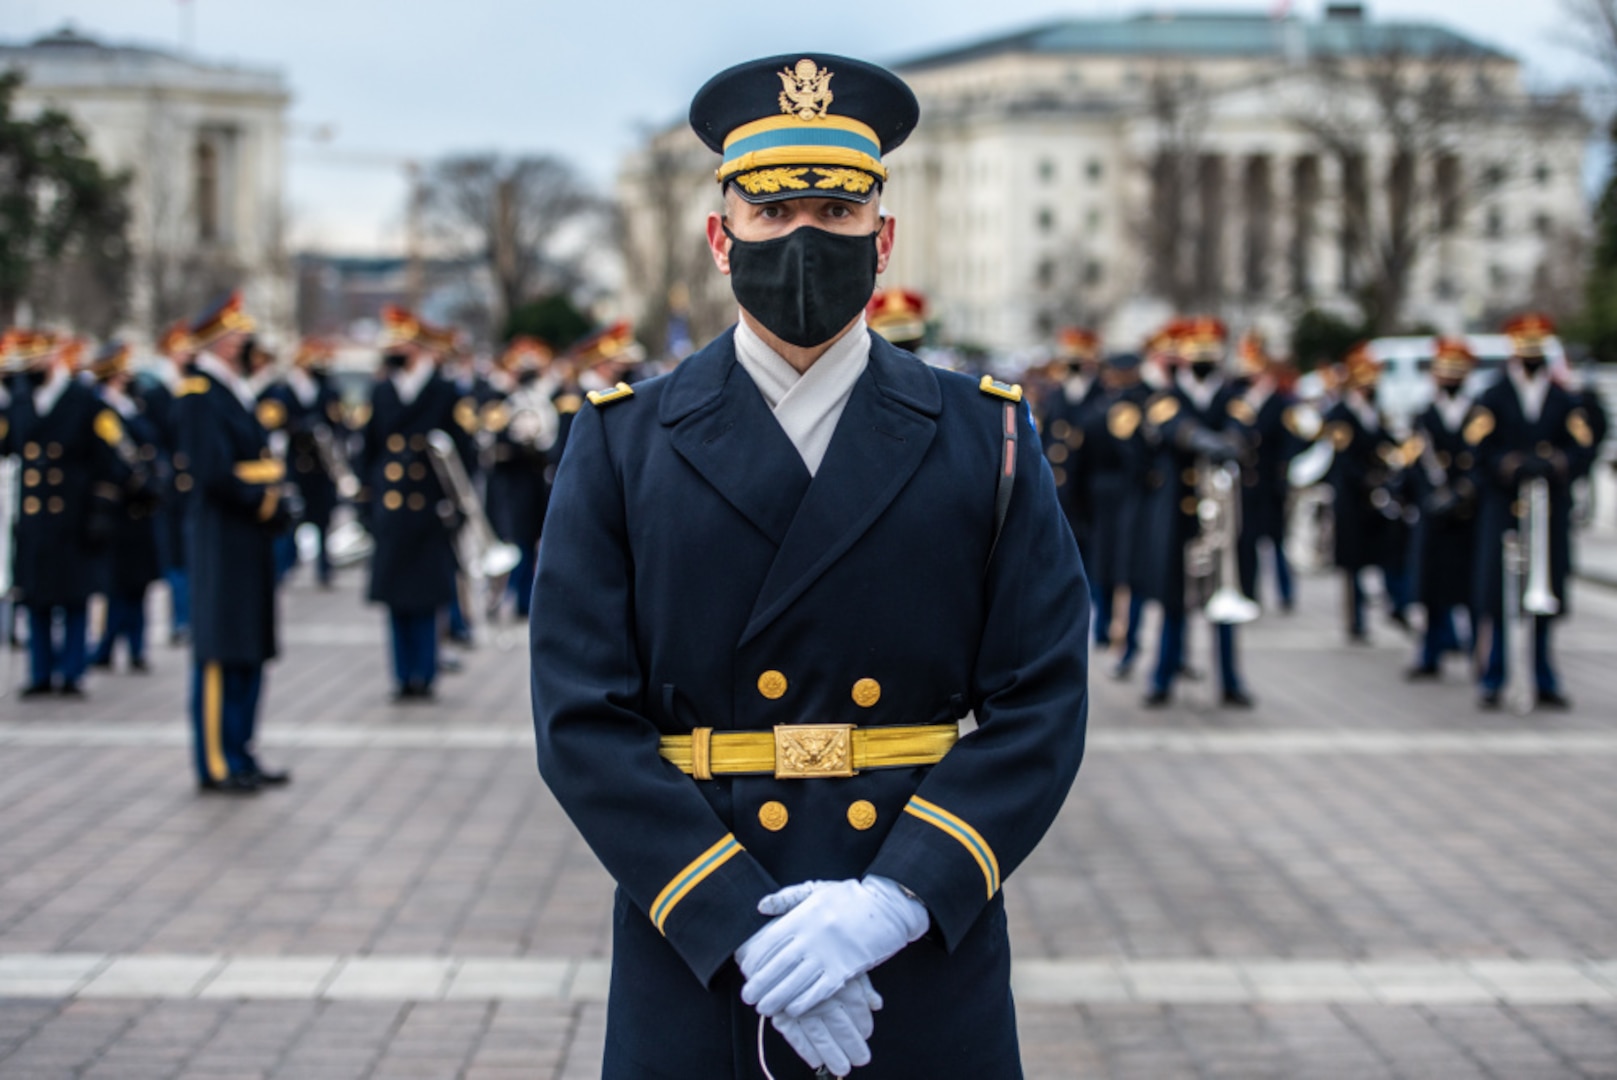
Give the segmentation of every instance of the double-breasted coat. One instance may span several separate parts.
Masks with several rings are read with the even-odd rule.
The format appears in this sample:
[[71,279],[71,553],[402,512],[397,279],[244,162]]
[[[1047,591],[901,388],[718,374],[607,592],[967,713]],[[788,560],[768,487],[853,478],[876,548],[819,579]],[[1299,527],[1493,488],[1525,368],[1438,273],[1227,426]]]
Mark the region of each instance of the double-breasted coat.
[[1144,479],[1150,452],[1144,437],[1144,408],[1151,394],[1149,387],[1138,384],[1127,387],[1104,389],[1092,398],[1082,420],[1083,466],[1078,481],[1083,487],[1082,503],[1090,509],[1087,546],[1083,553],[1086,572],[1097,590],[1109,591],[1123,585],[1138,586],[1139,544],[1143,538]]
[[[667,375],[577,414],[550,504],[531,620],[533,702],[540,772],[618,884],[605,1077],[757,1077],[758,1015],[741,1001],[733,951],[763,925],[758,899],[789,882],[883,875],[914,891],[931,911],[933,930],[871,973],[887,1004],[877,1017],[868,1080],[942,1076],[1019,1077],[1001,882],[1029,854],[1061,805],[1081,759],[1087,710],[1087,590],[1080,559],[1024,405],[1010,407],[962,376],[933,370],[878,337],[813,478],[742,367],[728,332]],[[849,778],[778,779],[769,772],[696,780],[659,755],[660,739],[703,729],[761,732],[806,723],[888,727],[952,724],[971,713],[977,724],[936,765],[864,770]],[[995,511],[1007,413],[1016,433],[1015,484],[996,546]],[[781,1080],[810,1074],[769,1028],[770,1065]]]
[[1322,437],[1331,439],[1335,450],[1328,478],[1333,490],[1334,560],[1337,567],[1354,572],[1373,565],[1388,569],[1401,565],[1407,534],[1398,500],[1402,493],[1397,471],[1390,459],[1401,445],[1382,422],[1371,428],[1347,402],[1338,402],[1325,414]]
[[99,582],[98,561],[112,540],[124,492],[133,472],[114,449],[123,436],[122,422],[91,388],[75,380],[64,387],[48,413],[37,414],[32,391],[22,380],[13,381],[10,429],[11,447],[20,457],[18,516],[15,523],[14,578],[19,603],[34,608],[85,604]]
[[367,598],[401,611],[424,613],[448,605],[455,596],[456,555],[453,536],[461,521],[429,455],[427,435],[436,430],[450,435],[468,475],[474,457],[468,429],[476,425],[476,407],[464,404],[453,383],[433,375],[409,403],[403,401],[393,379],[380,379],[373,390],[369,417],[364,429],[358,473],[371,498],[368,526],[375,543]]
[[148,585],[162,576],[162,564],[159,542],[158,518],[167,481],[166,466],[159,451],[157,426],[144,413],[140,402],[135,401],[127,414],[120,414],[129,447],[136,456],[135,475],[126,487],[115,517],[111,541],[103,554],[101,587],[108,595],[127,598],[142,596]]
[[180,454],[195,485],[190,489],[189,510],[192,645],[197,663],[259,665],[278,655],[274,539],[288,524],[280,498],[285,466],[271,455],[267,435],[251,409],[229,388],[201,373],[182,379],[175,401]]
[[1459,606],[1469,607],[1474,583],[1475,535],[1478,507],[1474,451],[1463,438],[1465,409],[1462,402],[1461,424],[1452,428],[1437,404],[1430,405],[1415,419],[1414,432],[1421,439],[1418,456],[1410,471],[1421,510],[1413,535],[1416,558],[1415,599],[1431,613]]
[[289,478],[297,487],[302,499],[301,519],[322,528],[328,527],[338,500],[336,480],[328,472],[317,442],[317,429],[323,428],[337,453],[341,453],[348,432],[342,421],[342,402],[326,375],[311,371],[313,395],[307,402],[289,382],[279,382],[266,390],[259,403],[258,414],[267,430],[280,430],[286,433]]
[[1461,435],[1475,453],[1480,500],[1476,532],[1473,601],[1477,616],[1497,619],[1503,616],[1503,547],[1505,532],[1516,528],[1527,508],[1523,486],[1525,461],[1534,458],[1548,467],[1549,507],[1548,551],[1551,589],[1558,599],[1562,616],[1570,611],[1567,583],[1571,562],[1571,483],[1589,471],[1598,447],[1587,414],[1573,395],[1557,384],[1549,384],[1537,419],[1529,419],[1513,380],[1503,376],[1479,397]]

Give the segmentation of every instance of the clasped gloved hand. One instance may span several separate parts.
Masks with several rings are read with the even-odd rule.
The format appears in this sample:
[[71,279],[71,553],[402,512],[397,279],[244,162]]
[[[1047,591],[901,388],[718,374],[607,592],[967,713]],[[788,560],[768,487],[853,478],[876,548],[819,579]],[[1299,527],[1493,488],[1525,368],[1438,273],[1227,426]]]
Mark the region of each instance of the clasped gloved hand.
[[737,950],[736,958],[746,979],[741,998],[764,1016],[799,1017],[843,988],[846,983],[876,967],[925,933],[930,923],[926,907],[891,880],[869,875],[862,880],[812,881],[790,886],[762,899],[758,909],[765,915],[777,916]]
[[869,1064],[871,1055],[867,1042],[874,1030],[873,1012],[880,1009],[883,1003],[866,974],[861,974],[845,984],[828,999],[796,1018],[784,1015],[777,1015],[770,1021],[797,1054],[812,1068],[827,1067],[835,1076],[847,1076],[853,1068]]
[[1219,432],[1198,426],[1188,428],[1188,434],[1184,441],[1185,447],[1215,464],[1222,464],[1237,460],[1241,455],[1241,447],[1236,439],[1227,433]]

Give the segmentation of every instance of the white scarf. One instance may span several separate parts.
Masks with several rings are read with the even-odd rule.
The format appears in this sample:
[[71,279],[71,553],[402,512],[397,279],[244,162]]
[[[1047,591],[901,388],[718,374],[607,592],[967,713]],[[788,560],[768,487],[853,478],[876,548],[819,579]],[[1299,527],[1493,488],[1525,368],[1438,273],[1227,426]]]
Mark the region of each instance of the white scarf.
[[195,367],[233,393],[249,413],[255,412],[257,397],[250,382],[235,371],[224,361],[209,351],[203,351],[197,357]]
[[314,379],[304,368],[294,367],[287,372],[285,381],[300,403],[307,408],[315,404],[319,392],[319,388]]
[[1508,376],[1515,389],[1525,417],[1529,423],[1536,423],[1542,412],[1551,380],[1546,365],[1536,378],[1528,378],[1517,363],[1511,363],[1508,368]]
[[402,404],[409,405],[418,397],[434,373],[434,365],[429,361],[421,360],[413,367],[392,376],[392,380]]
[[752,379],[813,477],[826,453],[837,424],[857,382],[867,367],[871,340],[863,317],[802,374],[775,352],[742,320],[738,321],[735,337],[736,356],[741,366]]
[[46,380],[33,394],[36,415],[42,418],[50,414],[72,380],[70,375],[60,367],[53,366]]
[[1459,430],[1472,406],[1472,402],[1468,395],[1460,393],[1450,398],[1439,394],[1435,402],[1438,415],[1446,430],[1452,433]]
[[1222,384],[1222,376],[1215,372],[1204,380],[1197,380],[1186,370],[1181,370],[1176,377],[1177,386],[1185,393],[1201,412],[1205,413],[1210,407],[1214,398]]

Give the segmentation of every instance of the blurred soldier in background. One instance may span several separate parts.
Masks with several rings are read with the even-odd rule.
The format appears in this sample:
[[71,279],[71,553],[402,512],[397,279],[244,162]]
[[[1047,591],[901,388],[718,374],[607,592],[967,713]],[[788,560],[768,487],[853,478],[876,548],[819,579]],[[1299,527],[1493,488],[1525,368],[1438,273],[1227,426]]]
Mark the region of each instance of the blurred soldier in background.
[[[1464,386],[1477,361],[1463,339],[1438,339],[1432,370],[1434,391],[1432,403],[1415,419],[1415,459],[1410,471],[1411,489],[1418,499],[1419,516],[1415,531],[1415,599],[1424,607],[1425,620],[1418,659],[1407,675],[1412,680],[1439,678],[1442,656],[1448,652],[1473,653],[1476,627],[1471,607],[1477,502],[1474,453],[1462,436],[1473,403]],[[1454,619],[1457,609],[1466,615],[1466,640],[1461,639]]]
[[875,292],[866,307],[867,324],[871,332],[878,334],[897,347],[914,353],[919,350],[924,340],[926,329],[926,301],[921,293],[906,289],[892,288]]
[[[433,351],[422,343],[422,325],[410,312],[391,307],[384,310],[383,373],[374,387],[360,453],[359,476],[371,493],[369,529],[375,541],[367,599],[388,607],[396,701],[431,700],[438,668],[437,615],[455,600],[457,566],[453,538],[460,521],[454,504],[429,456],[428,434],[441,430],[455,438],[463,465],[474,456],[466,430],[455,414],[461,401],[453,384],[438,377]],[[468,405],[472,428],[476,423],[476,408]]]
[[1128,601],[1123,636],[1123,649],[1113,673],[1119,679],[1129,676],[1138,653],[1138,631],[1145,600],[1143,565],[1138,549],[1144,537],[1145,475],[1150,454],[1142,426],[1145,405],[1152,393],[1140,380],[1140,358],[1132,353],[1108,356],[1100,378],[1101,391],[1093,396],[1081,430],[1085,467],[1078,481],[1084,486],[1083,503],[1095,509],[1085,563],[1093,602],[1095,643],[1103,649],[1111,646],[1114,627],[1114,602],[1118,588],[1127,588]]
[[[544,371],[552,359],[549,348],[535,338],[521,337],[513,340],[503,356],[501,366],[512,382],[510,392],[501,400],[492,401],[481,409],[482,430],[490,437],[487,507],[491,523],[501,540],[519,547],[523,559],[507,579],[506,589],[513,597],[517,616],[528,618],[534,572],[549,492],[550,452],[557,439],[559,417],[551,398],[556,390]],[[502,599],[492,595],[489,599],[491,617]]]
[[82,343],[22,332],[7,350],[7,371],[11,373],[10,442],[21,455],[20,513],[15,524],[14,586],[18,603],[29,611],[30,681],[21,696],[33,699],[54,691],[69,697],[83,696],[82,679],[87,663],[87,603],[94,589],[96,561],[112,539],[120,504],[133,472],[116,450],[125,437],[121,420],[74,372]]
[[1533,513],[1528,483],[1542,480],[1547,486],[1547,517],[1533,526],[1546,528],[1548,567],[1524,567],[1524,575],[1541,568],[1553,599],[1553,611],[1536,612],[1524,609],[1522,621],[1531,623],[1536,700],[1539,707],[1565,709],[1571,704],[1562,690],[1551,652],[1552,621],[1569,613],[1567,581],[1571,563],[1571,483],[1589,470],[1598,446],[1588,415],[1571,393],[1552,380],[1544,348],[1545,339],[1554,333],[1553,325],[1542,315],[1528,314],[1513,320],[1504,327],[1514,351],[1503,377],[1481,394],[1462,432],[1463,441],[1475,453],[1480,502],[1477,530],[1475,600],[1478,617],[1492,622],[1491,642],[1480,682],[1480,705],[1497,708],[1508,676],[1506,633],[1522,633],[1522,627],[1506,626],[1504,534],[1520,530]]
[[1368,643],[1362,571],[1373,566],[1380,570],[1392,620],[1407,627],[1399,576],[1403,568],[1403,500],[1400,444],[1386,426],[1375,404],[1380,365],[1362,344],[1346,357],[1340,399],[1325,413],[1322,437],[1330,439],[1335,452],[1329,476],[1333,494],[1334,562],[1343,571],[1348,639],[1354,643]]
[[189,333],[197,352],[191,374],[181,381],[176,402],[180,450],[196,483],[190,511],[193,679],[192,706],[195,764],[202,793],[251,795],[264,786],[287,784],[290,774],[262,767],[252,752],[265,662],[277,656],[274,539],[292,527],[295,492],[286,485],[284,462],[272,455],[268,435],[255,417],[257,394],[247,378],[246,354],[254,323],[235,292],[197,318]]
[[[1250,417],[1234,386],[1222,373],[1227,336],[1224,325],[1216,319],[1191,319],[1178,326],[1176,348],[1181,363],[1170,386],[1150,397],[1145,409],[1145,435],[1151,450],[1150,469],[1161,482],[1147,494],[1148,595],[1162,606],[1163,619],[1156,666],[1144,704],[1153,708],[1169,703],[1174,682],[1183,670],[1188,607],[1187,548],[1205,536],[1199,512],[1214,471],[1238,464],[1247,447],[1244,428]],[[1234,624],[1222,623],[1215,626],[1222,704],[1246,709],[1254,704],[1238,671]],[[1232,490],[1223,520],[1238,507],[1240,493]],[[1231,543],[1239,542],[1239,533],[1225,538]]]
[[1087,566],[1090,556],[1089,546],[1095,508],[1086,500],[1084,432],[1086,417],[1101,393],[1099,338],[1089,330],[1073,327],[1061,331],[1057,353],[1047,368],[1048,386],[1041,398],[1035,415],[1040,419],[1039,429],[1064,510]]
[[1284,383],[1288,371],[1283,363],[1268,356],[1261,337],[1248,332],[1240,341],[1238,393],[1251,417],[1252,466],[1246,470],[1242,493],[1240,561],[1243,593],[1256,599],[1259,595],[1260,543],[1265,543],[1271,552],[1281,610],[1290,612],[1294,605],[1293,580],[1285,549],[1290,491],[1288,472],[1292,460],[1310,445],[1302,406]]
[[149,377],[140,378],[136,390],[144,405],[144,413],[157,430],[159,456],[165,463],[164,471],[169,477],[166,494],[157,516],[157,529],[163,576],[170,590],[170,645],[179,645],[188,641],[190,620],[189,531],[187,523],[195,485],[189,461],[180,444],[175,399],[183,379],[191,375],[195,349],[186,326],[178,323],[166,331],[159,344],[158,363]]
[[[326,545],[332,516],[339,501],[336,480],[330,473],[321,443],[324,439],[333,448],[339,446],[334,432],[343,432],[341,400],[330,382],[329,365],[334,352],[323,342],[308,340],[300,345],[291,368],[265,391],[258,408],[267,431],[284,430],[289,476],[302,497],[301,523],[313,526],[318,538],[315,561],[316,579],[322,587],[330,587],[332,569]],[[295,544],[290,554],[296,559]]]
[[119,638],[125,642],[130,670],[147,671],[145,598],[149,585],[161,576],[156,517],[167,478],[157,445],[159,436],[156,425],[144,414],[142,402],[130,395],[130,348],[115,340],[103,348],[88,368],[102,401],[117,414],[126,434],[117,447],[133,477],[114,519],[111,541],[101,561],[101,582],[106,598],[105,626],[90,663],[98,668],[111,669],[114,647]]

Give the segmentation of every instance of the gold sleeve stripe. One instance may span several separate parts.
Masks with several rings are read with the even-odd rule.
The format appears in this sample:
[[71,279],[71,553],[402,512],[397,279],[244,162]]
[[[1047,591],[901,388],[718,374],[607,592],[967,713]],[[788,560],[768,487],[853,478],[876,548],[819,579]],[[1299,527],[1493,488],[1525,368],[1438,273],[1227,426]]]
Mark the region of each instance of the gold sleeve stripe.
[[918,796],[913,796],[905,808],[906,813],[913,815],[943,831],[964,846],[978,864],[984,875],[987,888],[987,896],[991,899],[1000,888],[1000,873],[997,860],[991,848],[975,829],[958,817]]
[[744,849],[732,834],[726,835],[677,874],[659,894],[652,904],[650,915],[659,933],[665,933],[664,927],[669,916],[676,906],[699,884],[725,863]]

